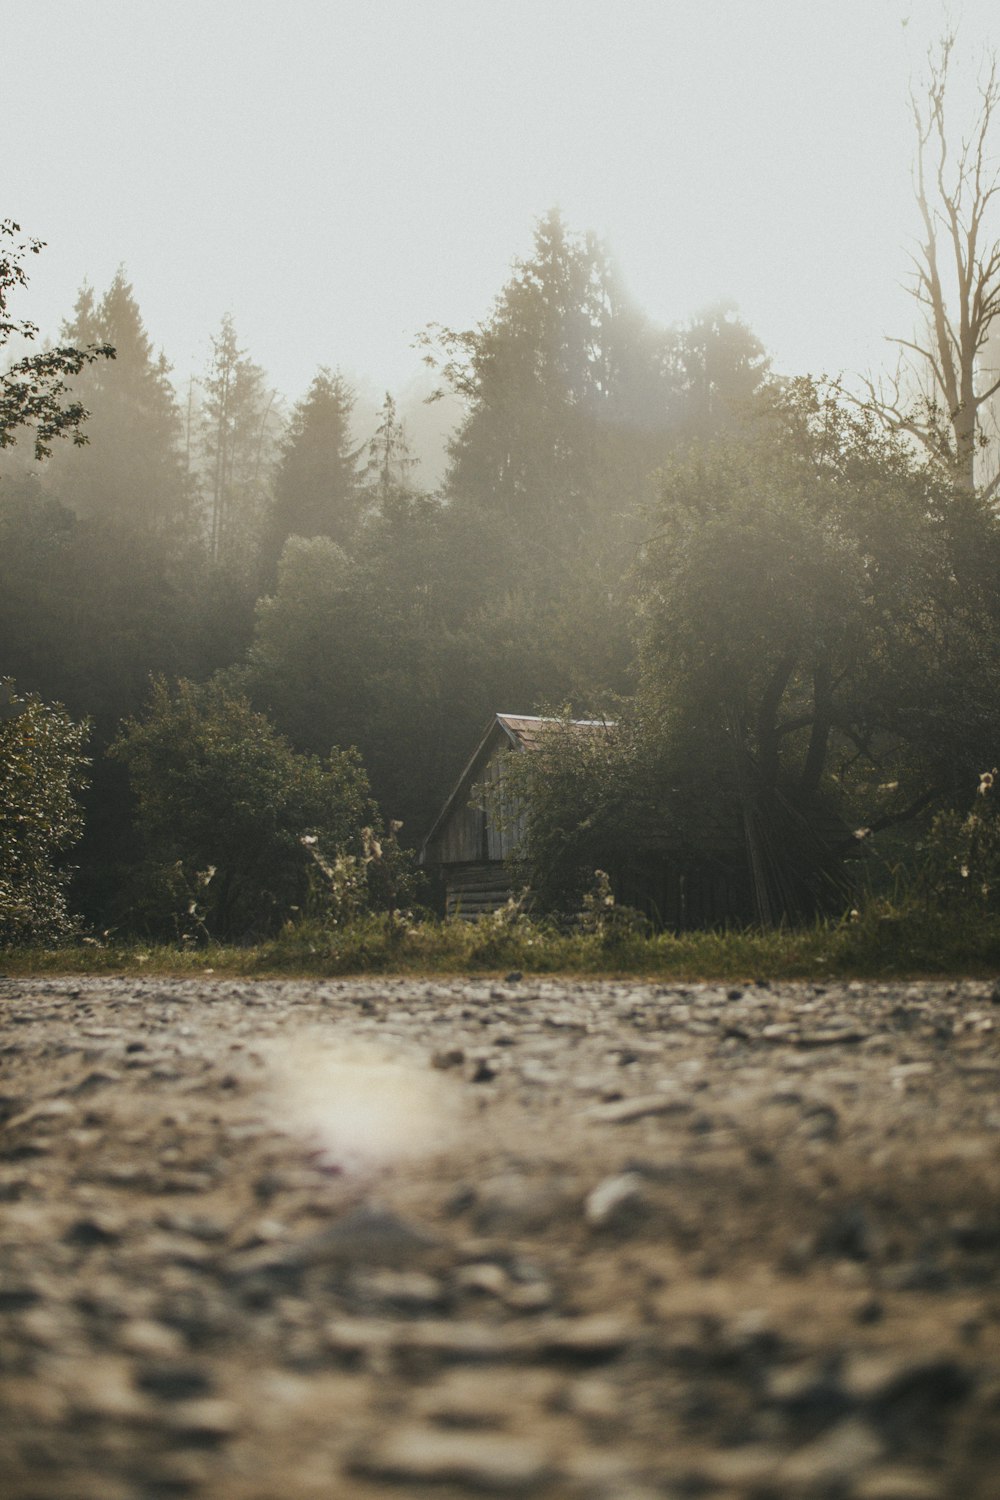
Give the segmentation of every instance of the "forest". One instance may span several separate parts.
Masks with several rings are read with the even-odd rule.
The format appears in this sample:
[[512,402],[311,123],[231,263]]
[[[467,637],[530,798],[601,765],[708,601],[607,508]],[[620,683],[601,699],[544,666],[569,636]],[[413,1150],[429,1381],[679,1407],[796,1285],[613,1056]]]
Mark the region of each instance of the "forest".
[[[1000,326],[1000,250],[983,229],[997,186],[981,173],[997,92],[993,81],[953,182],[944,173],[946,49],[918,122],[917,196],[926,231],[914,291],[928,335],[905,341],[895,378],[851,393],[833,381],[774,375],[763,342],[725,303],[675,327],[657,327],[629,297],[607,247],[551,210],[476,327],[428,327],[419,337],[438,394],[458,403],[443,483],[426,487],[389,393],[370,431],[359,433],[355,393],[332,361],[287,405],[224,317],[196,393],[178,394],[124,269],[102,293],[85,286],[53,345],[10,362],[0,405],[0,945],[55,942],[75,936],[256,942],[310,916],[434,906],[440,894],[416,877],[413,855],[495,710],[552,716],[543,751],[515,767],[514,784],[531,807],[518,875],[538,909],[571,912],[592,900],[595,870],[622,870],[655,837],[686,861],[714,839],[741,846],[761,926],[843,915],[886,870],[991,909],[1000,857],[991,792],[1000,742],[1000,544],[990,430],[997,389],[988,365]],[[4,222],[0,282],[3,342],[26,351],[36,330],[13,312],[38,245]],[[564,727],[572,717],[613,719],[615,735],[583,741]],[[947,292],[938,263],[957,245],[958,292]]]

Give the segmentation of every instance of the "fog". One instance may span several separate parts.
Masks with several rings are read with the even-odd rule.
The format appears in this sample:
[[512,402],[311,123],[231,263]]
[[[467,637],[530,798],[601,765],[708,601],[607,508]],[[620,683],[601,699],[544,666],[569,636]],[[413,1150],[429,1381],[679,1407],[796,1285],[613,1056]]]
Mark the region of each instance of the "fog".
[[[635,719],[630,764],[586,769],[626,844],[630,819],[665,818],[690,843],[721,793],[731,827],[743,826],[732,746],[766,771],[775,808],[826,799],[847,827],[895,826],[907,808],[954,806],[995,756],[982,686],[994,639],[995,404],[983,394],[997,335],[996,202],[987,188],[975,264],[984,292],[961,398],[926,383],[935,359],[917,353],[894,407],[856,404],[896,357],[885,340],[927,333],[908,278],[920,256],[912,99],[924,104],[946,20],[937,5],[670,4],[506,3],[149,5],[40,3],[5,15],[7,119],[25,124],[11,149],[4,212],[9,361],[55,340],[71,351],[35,449],[29,386],[6,375],[0,460],[0,671],[10,703],[58,704],[87,733],[87,762],[64,762],[66,807],[84,807],[65,816],[59,870],[41,875],[37,910],[103,930],[249,940],[323,913],[334,924],[442,896],[413,875],[413,857],[495,712]],[[985,183],[996,159],[997,100],[977,116],[992,14],[967,3],[949,61],[945,129],[951,146],[981,123]],[[808,916],[818,887],[796,869],[777,880],[771,908]],[[639,787],[685,788],[672,808],[643,804]],[[932,682],[965,707],[934,721]],[[589,827],[584,790],[569,799]]]
[[[50,244],[32,279],[34,321],[53,334],[85,280],[102,289],[124,264],[156,347],[165,349],[179,384],[203,370],[221,314],[230,311],[246,346],[287,400],[297,399],[320,364],[339,368],[399,397],[420,364],[411,342],[428,321],[465,329],[484,316],[513,259],[530,251],[533,219],[558,203],[570,222],[608,237],[631,293],[656,321],[672,323],[723,297],[734,300],[784,371],[853,371],[881,360],[881,339],[909,312],[898,284],[906,273],[905,246],[918,227],[908,189],[912,144],[905,91],[945,20],[937,0],[834,3],[624,0],[612,17],[598,0],[385,2],[375,6],[301,0],[289,7],[257,0],[135,5],[126,0],[37,1],[4,5],[4,118],[20,124],[5,170],[5,211]],[[952,9],[970,46],[991,34],[993,7],[972,0]]]

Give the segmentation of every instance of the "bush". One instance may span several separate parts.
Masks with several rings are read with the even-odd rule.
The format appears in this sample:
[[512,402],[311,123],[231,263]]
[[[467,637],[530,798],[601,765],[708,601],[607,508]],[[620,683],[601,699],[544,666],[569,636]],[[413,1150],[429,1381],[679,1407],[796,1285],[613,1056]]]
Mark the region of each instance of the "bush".
[[918,904],[943,910],[996,915],[1000,910],[1000,794],[996,786],[998,774],[996,768],[981,774],[974,802],[968,812],[949,808],[936,816],[927,837],[919,847],[920,861],[910,878],[911,896]]
[[0,946],[52,942],[70,935],[76,925],[67,906],[66,889],[71,872],[58,864],[58,856],[75,843],[82,832],[83,820],[77,798],[85,786],[84,768],[89,763],[82,752],[88,726],[73,722],[60,705],[46,705],[34,694],[18,701],[9,678],[0,682]]
[[536,747],[527,754],[506,756],[501,777],[481,789],[493,821],[513,833],[517,848],[511,862],[515,885],[529,889],[533,909],[568,914],[580,911],[599,865],[611,869],[614,885],[620,868],[633,864],[638,841],[654,822],[666,826],[654,803],[653,790],[660,783],[651,765],[652,743],[638,717],[621,704],[614,720],[574,721],[565,709],[542,728]]
[[162,679],[154,682],[151,702],[144,718],[127,721],[110,753],[126,765],[136,803],[136,821],[145,856],[138,878],[137,917],[146,928],[190,941],[209,937],[240,939],[272,933],[301,911],[308,899],[316,849],[331,863],[341,856],[363,856],[364,830],[376,828],[378,820],[363,766],[355,751],[333,749],[325,759],[296,753],[265,716],[252,710],[247,700],[217,683],[201,686],[181,680],[172,688]]

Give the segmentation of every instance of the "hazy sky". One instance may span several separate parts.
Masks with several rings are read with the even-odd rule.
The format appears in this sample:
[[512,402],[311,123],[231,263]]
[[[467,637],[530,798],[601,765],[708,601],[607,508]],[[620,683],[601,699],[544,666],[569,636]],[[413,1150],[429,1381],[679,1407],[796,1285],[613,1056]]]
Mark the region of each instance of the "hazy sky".
[[[285,395],[297,399],[321,363],[398,390],[420,366],[411,339],[430,320],[465,328],[485,316],[515,257],[529,250],[534,219],[557,203],[572,226],[605,233],[635,297],[659,321],[680,320],[719,297],[733,298],[783,371],[851,371],[883,360],[882,334],[910,328],[910,305],[900,289],[915,223],[909,176],[913,142],[905,95],[947,13],[933,0],[419,0],[0,0],[4,193],[0,211],[49,243],[17,308],[53,333],[85,277],[101,292],[124,263],[152,337],[173,362],[178,380],[203,368],[223,311],[232,311],[242,341]],[[1000,33],[996,0],[953,4],[963,46],[962,88],[971,89],[974,56]]]

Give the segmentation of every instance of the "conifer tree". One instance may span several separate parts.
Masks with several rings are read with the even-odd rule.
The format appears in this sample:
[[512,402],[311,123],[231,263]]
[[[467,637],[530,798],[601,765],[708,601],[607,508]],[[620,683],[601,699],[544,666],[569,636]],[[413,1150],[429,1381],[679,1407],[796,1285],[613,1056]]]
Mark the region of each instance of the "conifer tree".
[[72,391],[89,413],[86,447],[57,449],[49,463],[47,482],[52,492],[82,516],[162,534],[182,532],[190,512],[190,489],[181,456],[179,415],[165,357],[154,353],[131,285],[121,269],[100,301],[89,286],[81,290],[72,317],[63,324],[62,339],[78,346],[107,345],[115,348],[117,358],[88,365],[73,382]]
[[267,392],[264,372],[240,347],[233,319],[228,313],[223,318],[218,336],[212,339],[213,356],[202,385],[204,394],[201,415],[202,482],[207,499],[206,527],[211,558],[244,569],[252,569],[258,553],[264,521],[268,477],[279,418],[273,392]]
[[274,569],[286,540],[293,535],[304,537],[328,536],[342,546],[350,543],[358,523],[362,503],[361,480],[357,468],[360,450],[351,443],[351,420],[356,395],[342,376],[323,368],[315,376],[305,397],[293,409],[275,474],[273,503],[265,549],[268,563]]
[[562,554],[578,537],[634,505],[637,476],[656,466],[659,449],[648,440],[667,431],[673,382],[663,338],[632,306],[607,255],[594,234],[578,235],[567,229],[558,211],[551,211],[537,224],[532,256],[516,264],[488,319],[470,331],[429,330],[423,341],[442,378],[466,403],[466,415],[451,445],[447,490],[453,503],[474,506],[508,526],[527,530],[549,557]]
[[371,508],[376,515],[386,519],[413,495],[411,477],[417,462],[411,454],[403,421],[398,416],[396,402],[387,391],[378,415],[378,425],[368,445],[368,461],[364,472],[365,484]]

